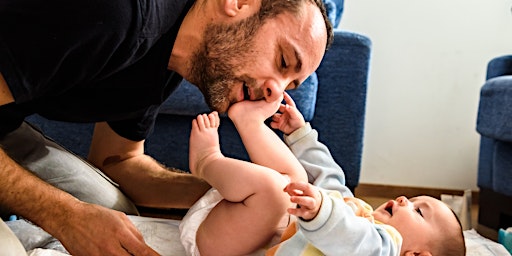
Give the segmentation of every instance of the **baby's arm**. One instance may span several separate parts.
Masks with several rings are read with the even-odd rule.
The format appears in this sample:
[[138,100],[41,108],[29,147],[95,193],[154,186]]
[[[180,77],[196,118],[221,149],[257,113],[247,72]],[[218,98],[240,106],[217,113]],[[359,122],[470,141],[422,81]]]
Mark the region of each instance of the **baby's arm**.
[[[340,194],[335,191],[320,190],[322,203],[315,218],[309,220],[299,219],[297,222],[298,226],[302,233],[311,244],[325,255],[356,255],[385,256],[398,255],[401,242],[396,240],[390,234],[388,230],[384,229],[382,225],[377,225],[364,218],[355,215],[352,208],[346,204]],[[399,237],[398,232],[394,233]]]
[[310,183],[320,188],[330,190],[337,190],[344,196],[353,196],[352,192],[345,186],[345,178],[343,170],[335,161],[326,145],[318,141],[318,134],[316,130],[312,129],[310,124],[306,122],[306,125],[288,136],[284,136],[285,141],[293,153],[298,159],[307,172]]

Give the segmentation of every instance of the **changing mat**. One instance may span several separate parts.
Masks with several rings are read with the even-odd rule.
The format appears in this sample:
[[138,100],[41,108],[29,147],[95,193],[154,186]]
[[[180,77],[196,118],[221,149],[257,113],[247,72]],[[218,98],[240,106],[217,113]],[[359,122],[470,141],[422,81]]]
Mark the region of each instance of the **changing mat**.
[[[163,256],[185,256],[185,251],[180,241],[179,228],[180,221],[176,220],[154,218],[134,216],[128,216],[143,235],[147,244]],[[67,255],[66,251],[60,243],[43,230],[23,220],[5,222],[19,238],[30,256],[60,256]],[[503,256],[510,255],[504,246],[480,235],[473,229],[464,231],[467,249],[467,256]]]
[[[185,251],[180,241],[179,228],[180,221],[176,220],[154,218],[134,216],[128,216],[131,220],[144,236],[146,243],[163,256],[185,256]],[[68,255],[67,251],[63,247],[60,242],[38,227],[31,224],[23,220],[12,221],[6,222],[23,244],[29,256],[57,256]]]

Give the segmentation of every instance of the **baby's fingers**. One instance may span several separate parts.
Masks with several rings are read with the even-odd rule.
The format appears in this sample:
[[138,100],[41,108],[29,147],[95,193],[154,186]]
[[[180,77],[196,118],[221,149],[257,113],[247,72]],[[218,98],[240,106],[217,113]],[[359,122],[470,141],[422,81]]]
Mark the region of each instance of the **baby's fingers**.
[[287,104],[294,107],[296,106],[295,103],[291,97],[287,92],[284,92],[284,100],[286,103]]
[[313,210],[309,209],[304,208],[306,207],[299,206],[296,208],[288,208],[288,213],[304,219],[306,220],[310,220],[316,216],[317,212]]
[[307,196],[291,196],[290,199],[291,202],[301,206],[300,207],[300,208],[306,210],[311,210],[316,208],[317,207],[317,203],[315,199],[311,197]]
[[291,183],[290,183],[285,187],[283,191],[287,193],[291,196],[300,196],[304,194],[302,190],[295,185],[298,183],[293,182]]
[[314,196],[317,189],[313,185],[306,182],[290,182],[285,188],[285,190],[286,192],[291,191],[301,191],[300,193],[301,195],[305,195]]

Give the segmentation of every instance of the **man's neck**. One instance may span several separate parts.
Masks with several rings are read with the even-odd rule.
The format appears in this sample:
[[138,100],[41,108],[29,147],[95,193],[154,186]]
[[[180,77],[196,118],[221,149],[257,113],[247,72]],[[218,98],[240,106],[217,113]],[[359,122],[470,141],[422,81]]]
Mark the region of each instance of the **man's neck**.
[[168,69],[176,72],[189,81],[189,75],[192,63],[190,63],[194,53],[198,48],[202,40],[204,30],[208,21],[212,19],[206,15],[210,12],[205,8],[208,8],[207,4],[197,1],[190,9],[184,19],[179,29],[168,64]]

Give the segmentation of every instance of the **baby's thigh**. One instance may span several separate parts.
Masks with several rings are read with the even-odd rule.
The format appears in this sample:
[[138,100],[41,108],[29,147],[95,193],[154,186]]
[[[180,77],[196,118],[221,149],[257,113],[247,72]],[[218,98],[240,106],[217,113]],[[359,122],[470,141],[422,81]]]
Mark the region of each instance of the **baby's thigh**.
[[287,224],[288,219],[287,208],[292,207],[289,196],[282,191],[286,184],[283,178],[283,182],[276,182],[271,185],[266,186],[267,191],[261,191],[250,196],[241,202],[231,202],[223,200],[215,206],[199,228],[196,237],[197,244],[201,255],[206,255],[210,252],[214,252],[218,255],[225,255],[229,254],[240,255],[248,254],[266,245],[269,241],[282,226]]

